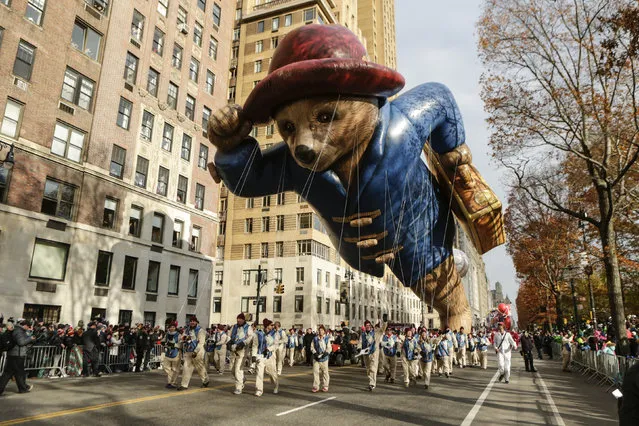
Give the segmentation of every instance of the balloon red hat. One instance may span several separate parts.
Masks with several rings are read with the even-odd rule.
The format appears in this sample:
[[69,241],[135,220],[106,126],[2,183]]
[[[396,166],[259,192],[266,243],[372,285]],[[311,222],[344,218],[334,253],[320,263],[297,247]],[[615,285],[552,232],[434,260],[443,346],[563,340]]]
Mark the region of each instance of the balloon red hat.
[[390,68],[368,61],[366,50],[355,34],[345,27],[338,25],[323,25],[314,24],[301,27],[290,32],[280,42],[272,58],[268,74],[251,92],[243,107],[246,117],[255,123],[267,123],[278,107],[299,99],[315,96],[328,95],[358,95],[384,98],[394,95],[404,87],[405,80],[398,72]]

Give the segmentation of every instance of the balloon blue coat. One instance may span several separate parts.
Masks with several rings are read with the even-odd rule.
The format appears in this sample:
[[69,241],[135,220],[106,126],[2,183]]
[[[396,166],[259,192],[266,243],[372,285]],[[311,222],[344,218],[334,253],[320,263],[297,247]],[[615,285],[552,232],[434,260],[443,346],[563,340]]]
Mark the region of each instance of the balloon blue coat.
[[[448,199],[444,199],[436,182],[421,157],[424,143],[429,142],[433,150],[441,155],[464,143],[464,131],[460,113],[452,95],[446,87],[437,83],[428,83],[419,86],[380,107],[379,121],[373,136],[356,169],[357,174],[350,188],[345,188],[332,170],[314,173],[296,163],[285,143],[281,143],[261,152],[256,139],[249,137],[231,151],[215,153],[215,162],[218,172],[228,189],[236,195],[244,197],[258,197],[286,191],[294,191],[302,195],[320,216],[342,258],[353,268],[378,277],[383,276],[384,265],[375,262],[375,258],[389,252],[395,253],[395,260],[388,263],[396,277],[406,286],[411,286],[452,255],[452,240],[455,232]],[[376,237],[378,245],[368,248],[357,248],[356,241]],[[367,217],[372,218],[372,224],[360,227],[351,227],[350,220]]]

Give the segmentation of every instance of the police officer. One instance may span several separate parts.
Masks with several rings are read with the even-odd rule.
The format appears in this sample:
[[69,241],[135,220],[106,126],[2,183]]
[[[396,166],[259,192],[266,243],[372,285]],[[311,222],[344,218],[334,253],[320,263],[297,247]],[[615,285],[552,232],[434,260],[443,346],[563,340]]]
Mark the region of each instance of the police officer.
[[396,335],[394,335],[392,330],[389,327],[383,337],[381,343],[383,354],[382,362],[385,373],[385,382],[395,383],[397,364],[397,358],[400,354],[398,349],[399,345],[399,341]]
[[182,380],[181,384],[178,388],[178,392],[187,389],[194,369],[196,370],[202,381],[202,388],[208,387],[209,383],[209,379],[204,359],[205,355],[206,331],[200,327],[198,319],[193,315],[189,321],[189,326],[182,337],[182,349],[184,362]]
[[328,392],[330,379],[329,370],[329,359],[332,348],[329,336],[326,333],[325,325],[320,325],[318,329],[318,333],[314,338],[311,347],[311,351],[313,355],[313,375],[314,379],[313,383],[312,392],[317,392],[322,385],[321,391]]
[[213,356],[213,362],[216,369],[219,375],[223,375],[224,370],[226,365],[226,361],[227,345],[229,341],[229,337],[226,331],[226,327],[220,323],[217,328],[215,338],[216,344]]
[[281,324],[278,320],[274,323],[275,327],[275,332],[278,336],[279,345],[275,353],[277,370],[277,374],[281,376],[283,368],[287,340],[287,335],[285,330],[281,328]]
[[244,313],[240,313],[237,317],[237,322],[232,328],[230,332],[230,339],[228,343],[231,351],[231,367],[233,376],[235,380],[235,389],[234,394],[238,395],[241,394],[244,387],[244,373],[242,369],[242,364],[245,354],[245,347],[250,344],[253,336],[253,332],[251,327],[246,321]]
[[275,331],[273,322],[265,318],[263,321],[264,330],[257,330],[253,339],[252,350],[252,360],[256,365],[256,381],[255,385],[256,389],[255,396],[260,397],[263,393],[263,380],[265,371],[269,375],[275,386],[273,393],[277,395],[279,387],[279,380],[277,372],[277,368],[275,358],[275,352],[279,346],[279,340],[278,335]]
[[434,348],[431,343],[431,339],[428,332],[424,329],[421,333],[420,338],[418,342],[418,347],[421,357],[419,361],[420,371],[421,375],[424,379],[424,385],[425,389],[429,388],[434,356]]
[[167,382],[166,389],[174,389],[178,387],[177,381],[180,371],[181,358],[180,353],[181,344],[177,330],[177,321],[171,321],[168,326],[168,331],[165,335],[162,343],[163,343],[165,350],[165,355],[162,363],[164,371],[167,375]]

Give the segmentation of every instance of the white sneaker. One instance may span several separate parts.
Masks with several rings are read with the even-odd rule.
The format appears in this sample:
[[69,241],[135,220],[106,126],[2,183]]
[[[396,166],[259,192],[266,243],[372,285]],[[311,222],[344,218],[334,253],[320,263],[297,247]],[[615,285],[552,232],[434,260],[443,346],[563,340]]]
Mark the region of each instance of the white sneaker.
[[256,397],[261,397],[263,393],[262,391],[256,391],[255,394]]
[[277,387],[275,387],[273,391],[273,394],[278,394],[279,392],[279,388]]
[[236,389],[235,389],[233,393],[233,394],[238,395],[242,394],[242,390]]

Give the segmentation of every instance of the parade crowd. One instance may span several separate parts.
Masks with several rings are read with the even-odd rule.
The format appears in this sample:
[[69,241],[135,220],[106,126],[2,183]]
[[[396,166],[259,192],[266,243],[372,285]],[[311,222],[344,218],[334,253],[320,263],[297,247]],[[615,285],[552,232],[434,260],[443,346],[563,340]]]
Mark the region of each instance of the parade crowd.
[[[385,321],[374,326],[369,320],[361,329],[349,329],[345,324],[330,330],[321,325],[316,329],[283,329],[280,323],[264,319],[261,324],[249,324],[243,314],[239,314],[235,325],[212,325],[205,329],[194,316],[183,328],[175,322],[168,323],[166,330],[148,325],[113,325],[103,320],[92,320],[85,325],[81,320],[76,327],[67,324],[47,324],[20,319],[2,322],[2,349],[7,352],[4,373],[0,379],[0,395],[9,381],[14,376],[20,393],[29,392],[33,386],[26,384],[25,361],[37,347],[59,348],[67,354],[64,368],[42,368],[29,373],[40,377],[99,376],[106,372],[104,364],[117,366],[114,372],[140,372],[160,365],[167,376],[166,389],[187,390],[194,371],[200,378],[202,387],[209,386],[211,366],[219,376],[229,369],[235,383],[235,394],[243,393],[245,385],[245,371],[256,376],[255,395],[260,397],[264,391],[264,373],[271,379],[274,394],[279,392],[279,378],[285,366],[304,365],[313,367],[312,392],[328,392],[330,383],[329,364],[343,365],[345,360],[365,366],[369,392],[376,388],[379,373],[387,383],[395,383],[400,370],[403,385],[419,384],[428,390],[432,375],[451,377],[454,368],[476,367],[486,369],[488,348],[492,345],[498,354],[501,376],[508,384],[511,352],[518,346],[519,335],[505,331],[501,325],[498,332],[454,330],[432,330],[422,327],[389,326]],[[47,361],[47,366],[58,366],[59,359]]]

